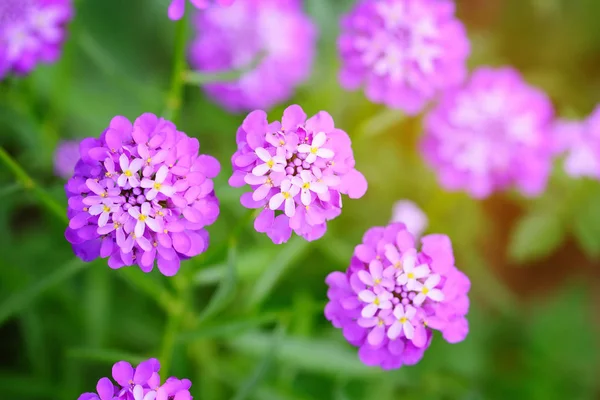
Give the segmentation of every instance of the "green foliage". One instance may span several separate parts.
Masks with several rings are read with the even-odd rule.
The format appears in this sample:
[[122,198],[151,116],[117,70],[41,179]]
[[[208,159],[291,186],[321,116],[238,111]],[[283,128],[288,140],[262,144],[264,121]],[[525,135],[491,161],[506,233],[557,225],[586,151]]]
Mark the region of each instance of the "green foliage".
[[[571,238],[592,262],[600,256],[600,182],[574,181],[555,171],[547,192],[538,200],[503,198],[522,215],[516,219],[504,210],[489,212],[494,200],[476,201],[461,193],[444,193],[418,153],[422,121],[369,103],[362,93],[346,93],[337,84],[336,22],[355,0],[305,0],[305,7],[320,27],[321,39],[313,76],[288,103],[300,103],[309,114],[324,109],[332,113],[337,125],[351,135],[358,166],[370,183],[363,200],[344,199],[344,213],[329,224],[324,238],[310,243],[296,237],[280,247],[252,229],[252,216],[238,204],[241,191],[227,186],[235,133],[244,115],[230,115],[204,97],[197,87],[180,87],[178,71],[184,66],[183,47],[174,40],[190,34],[166,18],[167,0],[81,0],[64,55],[56,65],[38,68],[30,77],[0,82],[0,285],[0,397],[23,400],[75,399],[82,392],[93,390],[98,379],[109,374],[111,365],[121,359],[133,362],[157,356],[170,374],[191,378],[194,398],[206,400],[380,400],[384,399],[423,400],[583,400],[599,398],[598,366],[597,279],[577,279],[568,273],[586,261]],[[224,169],[214,184],[221,203],[221,217],[209,230],[212,242],[206,254],[185,262],[175,279],[130,268],[112,271],[103,259],[87,264],[76,259],[63,235],[65,224],[63,181],[52,175],[52,151],[59,140],[99,135],[116,113],[133,119],[144,112],[179,114],[178,128],[201,140],[202,151],[217,156]],[[437,334],[420,364],[390,372],[362,366],[355,351],[323,316],[327,288],[323,280],[330,271],[346,269],[353,250],[367,228],[388,223],[394,201],[409,197],[423,207],[430,220],[429,232],[443,232],[452,237],[457,266],[472,278],[469,337],[462,343],[450,345]],[[587,115],[597,100],[600,77],[598,73],[597,0],[507,0],[503,2],[460,1],[456,5],[473,41],[471,64],[512,64],[551,95],[561,114]],[[504,256],[519,262],[544,260],[534,273],[505,265]],[[553,266],[567,273],[560,282],[545,279]],[[508,245],[498,233],[507,224],[509,233]],[[555,257],[561,247],[571,252],[564,258]],[[181,95],[181,108],[167,100]],[[272,117],[279,117],[285,104],[271,111]],[[514,288],[526,287],[525,296],[516,296]],[[535,275],[535,281],[513,285]]]

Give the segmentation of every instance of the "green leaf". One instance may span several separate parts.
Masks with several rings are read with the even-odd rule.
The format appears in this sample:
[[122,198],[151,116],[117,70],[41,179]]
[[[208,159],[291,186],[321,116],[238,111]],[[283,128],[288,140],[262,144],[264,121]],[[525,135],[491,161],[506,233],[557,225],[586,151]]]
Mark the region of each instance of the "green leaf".
[[585,196],[578,208],[574,213],[573,229],[573,233],[578,243],[587,254],[592,257],[600,257],[600,194],[597,189]]
[[302,238],[296,236],[283,246],[279,253],[263,273],[256,283],[249,297],[247,305],[250,308],[259,306],[269,295],[278,281],[285,273],[292,264],[302,256],[309,247],[309,242]]
[[12,294],[0,304],[0,325],[6,321],[10,317],[24,309],[38,297],[49,289],[62,283],[75,275],[88,266],[93,267],[77,258],[58,268],[52,273],[18,292]]
[[264,377],[272,364],[276,354],[279,350],[283,336],[284,336],[286,329],[284,324],[280,324],[271,337],[271,347],[254,371],[252,375],[243,383],[242,383],[233,400],[244,400],[253,392]]
[[247,331],[253,328],[276,321],[286,314],[286,312],[272,312],[261,315],[255,317],[236,319],[216,324],[210,324],[202,325],[201,328],[195,331],[185,333],[180,335],[179,340],[182,342],[188,342],[200,339],[213,338],[223,338],[231,336],[231,335],[236,336],[243,332]]
[[[358,358],[356,349],[346,344],[331,340],[319,339],[314,337],[308,338],[287,337],[282,341],[280,350],[277,354],[277,360],[285,365],[290,366],[306,371],[331,375],[338,375],[350,378],[365,378],[375,375],[382,375],[381,370],[363,365]],[[262,333],[249,333],[232,339],[228,342],[230,347],[242,353],[255,356],[263,356],[271,350],[272,344],[272,336]]]
[[222,310],[232,301],[235,294],[235,289],[237,285],[236,262],[237,264],[237,244],[233,239],[228,252],[228,272],[226,276],[224,276],[215,294],[211,298],[208,304],[200,314],[197,321],[200,323],[211,318]]
[[165,310],[169,310],[175,302],[174,298],[167,288],[166,289],[162,283],[152,278],[152,276],[145,273],[136,267],[126,267],[119,269],[116,273],[117,277],[121,278],[133,288],[147,295],[151,299],[153,300]]
[[108,364],[112,364],[117,361],[122,360],[127,361],[133,364],[138,364],[148,358],[146,357],[133,354],[118,350],[110,349],[80,348],[72,348],[67,351],[67,357],[81,359],[105,362]]
[[550,212],[546,213],[534,213],[527,215],[518,222],[511,235],[508,251],[511,259],[518,262],[524,262],[534,260],[548,255],[560,245],[564,239],[565,235],[565,231],[559,215]]

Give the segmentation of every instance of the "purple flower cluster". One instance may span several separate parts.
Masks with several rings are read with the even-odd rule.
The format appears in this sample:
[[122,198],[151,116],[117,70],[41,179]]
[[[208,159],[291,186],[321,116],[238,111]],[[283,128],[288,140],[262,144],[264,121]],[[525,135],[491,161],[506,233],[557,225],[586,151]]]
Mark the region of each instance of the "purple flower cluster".
[[575,178],[586,177],[600,179],[600,106],[597,106],[593,113],[586,119],[580,122],[570,121],[560,121],[556,123],[554,130],[556,147],[556,151],[565,154],[564,169],[568,175]]
[[[169,6],[168,11],[168,15],[171,20],[179,20],[184,17],[185,12],[186,0],[172,0]],[[214,3],[220,6],[225,7],[229,6],[233,4],[235,0],[190,0],[190,1],[194,7],[200,10],[206,9]]]
[[245,112],[255,109],[268,109],[291,96],[296,86],[302,83],[310,74],[314,56],[317,36],[315,26],[302,10],[302,2],[298,0],[237,0],[234,5],[226,9],[212,8],[196,15],[195,24],[197,35],[190,48],[190,62],[194,70],[204,73],[226,72],[234,70],[243,70],[257,63],[255,67],[235,81],[205,84],[203,88],[208,96],[231,112]]
[[528,85],[517,71],[511,68],[478,68],[464,88],[450,90],[443,97],[440,102],[427,116],[423,144],[423,155],[437,172],[442,186],[449,190],[466,190],[475,198],[483,198],[495,191],[514,185],[526,195],[531,196],[541,193],[545,188],[551,167],[553,151],[551,125],[553,117],[553,107],[545,93]]
[[470,52],[470,46],[464,27],[454,15],[454,0],[361,0],[341,21],[342,32],[338,42],[342,63],[340,78],[341,87],[352,91],[364,85],[367,98],[376,103],[382,103],[390,107],[400,109],[409,114],[415,114],[421,111],[428,101],[442,91],[462,83],[467,73],[466,60]]
[[450,239],[444,235],[427,235],[421,239],[422,245],[421,251],[416,250],[414,238],[400,222],[383,227],[370,228],[365,234],[362,243],[356,247],[347,272],[332,272],[327,278],[329,302],[325,309],[325,316],[336,328],[341,328],[346,339],[353,345],[359,347],[359,359],[368,366],[379,366],[384,369],[393,369],[417,363],[431,343],[433,329],[441,331],[444,339],[451,343],[462,341],[468,333],[468,323],[465,317],[469,307],[468,293],[470,286],[470,280],[454,266],[454,258]]
[[73,8],[71,0],[1,0],[0,5],[0,79],[10,72],[22,75],[29,73],[39,63],[53,63],[59,58],[63,42],[66,36],[65,25],[71,20],[73,13]]
[[168,378],[161,386],[161,380],[158,372],[160,369],[160,362],[156,359],[150,359],[141,363],[134,369],[129,362],[121,361],[114,364],[112,368],[112,376],[116,384],[106,377],[100,379],[97,384],[96,389],[96,393],[84,393],[79,396],[78,400],[192,400],[189,390],[191,386],[191,381],[187,379],[180,379],[173,377]]
[[58,144],[54,154],[54,170],[56,175],[65,179],[69,179],[74,173],[75,166],[79,160],[79,141],[69,140],[71,141],[63,141]]
[[285,242],[290,238],[292,231],[310,241],[320,238],[326,232],[326,221],[337,217],[341,212],[342,203],[341,194],[346,194],[351,198],[361,198],[367,188],[367,183],[363,175],[354,168],[355,164],[350,139],[344,131],[335,128],[333,119],[328,113],[321,111],[309,119],[300,106],[292,105],[285,110],[281,122],[268,123],[266,113],[260,110],[254,111],[247,116],[237,133],[238,149],[232,158],[234,172],[228,183],[236,188],[248,184],[253,190],[242,195],[241,202],[246,208],[263,209],[255,221],[255,230],[266,233],[277,244]]
[[108,257],[109,267],[116,268],[137,264],[145,272],[151,271],[156,260],[160,272],[168,276],[176,274],[180,266],[180,260],[200,254],[208,248],[208,234],[204,227],[213,223],[219,214],[219,204],[214,192],[212,179],[220,172],[219,162],[211,156],[198,155],[199,141],[176,129],[173,123],[151,114],[143,114],[132,123],[123,116],[114,117],[99,139],[87,138],[80,143],[80,159],[76,165],[74,175],[66,184],[69,224],[65,236],[72,243],[75,253],[86,262],[99,257]]

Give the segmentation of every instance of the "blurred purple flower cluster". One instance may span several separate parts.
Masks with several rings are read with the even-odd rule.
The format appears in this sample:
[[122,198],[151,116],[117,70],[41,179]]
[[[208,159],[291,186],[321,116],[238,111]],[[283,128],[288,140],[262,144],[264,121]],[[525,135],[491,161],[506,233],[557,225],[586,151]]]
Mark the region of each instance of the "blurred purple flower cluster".
[[234,188],[249,184],[253,192],[246,193],[241,197],[242,204],[248,208],[263,209],[255,221],[255,230],[266,233],[277,245],[289,239],[293,230],[299,235],[310,241],[320,238],[326,232],[326,221],[337,217],[341,212],[342,203],[341,194],[346,194],[351,198],[360,198],[366,191],[367,183],[363,175],[354,168],[355,164],[350,139],[345,132],[335,127],[331,116],[323,111],[308,119],[301,107],[294,104],[285,110],[281,122],[268,123],[266,113],[259,111],[251,112],[237,131],[238,149],[232,157],[234,173],[229,182]]
[[524,194],[530,196],[538,195],[545,189],[553,159],[552,133],[553,105],[545,93],[527,84],[516,70],[509,68],[494,69],[482,67],[474,71],[470,80],[463,88],[450,90],[446,92],[439,103],[426,117],[422,148],[424,157],[437,172],[442,186],[449,190],[465,189],[475,198],[483,198],[498,190],[502,190],[514,185]]
[[108,257],[108,265],[113,269],[136,264],[145,272],[152,271],[156,259],[160,272],[169,276],[178,272],[180,261],[204,252],[208,246],[208,233],[204,228],[215,221],[219,213],[219,203],[214,193],[212,180],[220,171],[220,163],[211,156],[199,155],[199,142],[176,129],[175,124],[151,114],[143,114],[132,123],[124,117],[116,116],[98,139],[86,138],[80,144],[80,159],[76,165],[74,175],[66,184],[69,224],[65,236],[72,243],[75,253],[86,262],[99,257]]
[[157,359],[153,358],[142,362],[134,369],[129,362],[121,361],[114,364],[112,368],[112,376],[116,384],[106,377],[100,379],[96,387],[96,393],[84,393],[79,396],[78,400],[191,400],[192,397],[189,391],[191,384],[190,379],[180,379],[173,377],[168,378],[161,386],[161,379],[159,374],[160,364]]
[[30,73],[38,63],[53,63],[59,58],[66,35],[65,26],[71,19],[74,11],[71,0],[1,0],[0,5],[0,80],[10,73],[24,75]]
[[390,107],[400,109],[409,114],[417,114],[441,91],[460,84],[467,74],[466,60],[470,52],[470,45],[463,25],[454,15],[455,2],[448,0],[359,0],[350,13],[343,17],[341,23],[342,32],[337,42],[342,60],[340,82],[342,87],[351,91],[364,85],[367,98],[376,103],[382,103]]
[[363,243],[356,247],[347,272],[332,272],[327,278],[329,302],[325,309],[325,314],[335,327],[342,329],[345,338],[353,345],[359,347],[359,357],[365,365],[378,366],[384,369],[393,369],[417,363],[431,343],[432,330],[439,330],[448,342],[455,343],[463,340],[468,332],[467,314],[469,306],[468,292],[470,288],[470,280],[454,266],[454,258],[450,239],[444,235],[430,235],[423,237],[421,251],[417,250],[414,238],[402,223],[394,223],[384,227],[375,227],[368,230],[363,237]]
[[249,111],[255,109],[268,109],[280,102],[287,100],[298,85],[308,78],[312,67],[317,37],[316,29],[313,23],[302,11],[302,2],[298,0],[237,0],[233,6],[225,9],[213,8],[197,14],[194,21],[197,36],[190,45],[189,57],[192,69],[204,73],[225,72],[253,67],[234,81],[206,83],[203,87],[207,95],[228,110],[234,112]]
[[555,150],[560,154],[565,154],[564,169],[568,175],[575,178],[588,177],[600,180],[600,106],[599,104],[589,117],[582,121],[573,121],[561,120],[556,123],[554,129]]

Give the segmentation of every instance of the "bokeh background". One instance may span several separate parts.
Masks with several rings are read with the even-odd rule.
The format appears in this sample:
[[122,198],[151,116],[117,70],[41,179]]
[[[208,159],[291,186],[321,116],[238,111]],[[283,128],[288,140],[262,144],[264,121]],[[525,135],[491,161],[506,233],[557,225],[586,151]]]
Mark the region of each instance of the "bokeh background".
[[[0,167],[0,398],[24,400],[75,399],[81,392],[93,390],[99,377],[109,375],[112,362],[157,357],[170,366],[170,374],[193,379],[193,398],[206,400],[237,399],[277,400],[490,399],[575,400],[600,398],[599,356],[600,288],[600,182],[568,179],[561,171],[559,160],[546,193],[538,199],[525,199],[510,191],[478,202],[461,193],[444,193],[418,153],[421,121],[367,102],[361,93],[347,94],[336,82],[338,63],[335,47],[339,16],[351,6],[352,0],[305,0],[306,9],[320,27],[319,50],[312,77],[289,102],[270,111],[274,120],[287,104],[300,103],[310,115],[322,109],[329,111],[353,139],[357,168],[366,175],[370,187],[364,199],[345,201],[343,215],[331,222],[325,238],[311,244],[295,236],[285,245],[274,246],[265,235],[256,234],[238,201],[241,191],[227,186],[235,132],[245,115],[230,115],[203,97],[198,87],[186,86],[179,128],[201,140],[201,151],[215,155],[224,166],[215,188],[221,200],[221,218],[209,229],[212,243],[207,253],[184,263],[181,274],[171,280],[155,272],[145,276],[137,267],[111,271],[103,259],[86,265],[75,258],[63,235],[65,222],[48,210],[38,191],[17,181],[4,164]],[[64,204],[63,181],[53,175],[52,156],[58,141],[99,135],[115,114],[134,118],[144,112],[163,112],[171,77],[175,24],[166,18],[167,0],[80,0],[61,62],[37,69],[30,77],[0,82],[0,144],[54,200]],[[354,350],[322,316],[327,294],[324,278],[330,271],[346,269],[352,251],[367,228],[388,223],[394,201],[407,198],[417,202],[430,217],[429,232],[447,233],[454,242],[457,264],[472,280],[469,336],[463,343],[450,345],[437,336],[420,364],[388,373],[361,365]],[[472,42],[471,68],[481,65],[515,65],[529,82],[547,90],[561,117],[582,118],[600,101],[600,1],[594,0],[460,0],[456,5]],[[227,247],[232,235],[238,236],[237,255]]]

